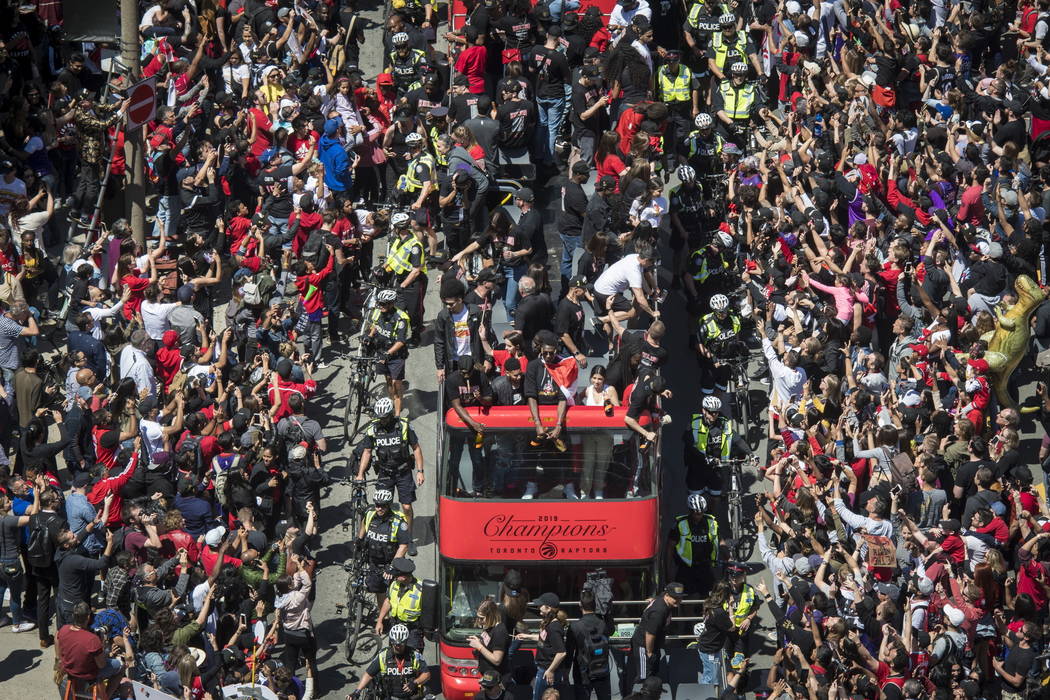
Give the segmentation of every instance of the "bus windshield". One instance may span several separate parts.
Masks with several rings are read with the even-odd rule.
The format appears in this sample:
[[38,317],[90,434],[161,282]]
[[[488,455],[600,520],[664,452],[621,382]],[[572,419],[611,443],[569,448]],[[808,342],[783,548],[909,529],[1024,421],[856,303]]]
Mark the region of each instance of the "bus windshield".
[[[652,595],[655,584],[653,563],[601,569],[592,563],[570,566],[535,563],[512,567],[522,574],[524,583],[523,595],[528,595],[527,603],[546,592],[557,594],[570,617],[578,617],[579,610],[576,604],[568,601],[577,601],[589,573],[600,570],[613,580],[612,588],[614,600],[613,613],[614,617],[637,616],[637,609],[619,609],[623,601],[643,600]],[[451,642],[465,642],[468,636],[480,633],[476,620],[477,607],[487,598],[497,598],[500,584],[508,567],[500,564],[478,563],[451,563],[445,562],[442,569],[443,593],[445,606],[444,635]],[[538,613],[533,609],[526,614],[526,618],[536,617]]]

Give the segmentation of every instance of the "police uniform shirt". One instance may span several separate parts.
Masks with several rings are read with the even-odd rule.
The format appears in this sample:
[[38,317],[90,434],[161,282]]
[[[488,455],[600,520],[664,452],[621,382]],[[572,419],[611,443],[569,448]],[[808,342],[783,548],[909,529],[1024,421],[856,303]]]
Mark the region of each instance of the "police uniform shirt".
[[688,187],[680,185],[670,192],[670,211],[676,213],[683,226],[688,229],[696,228],[698,223],[694,219],[700,216],[703,209],[703,199],[702,192],[698,186]]
[[415,651],[406,647],[402,656],[398,657],[396,653],[389,649],[384,650],[382,654],[387,655],[385,673],[381,672],[380,655],[376,656],[366,670],[369,676],[375,679],[381,679],[384,684],[384,688],[394,697],[406,698],[416,694],[404,692],[404,682],[408,681],[413,690],[415,685],[414,681],[422,669],[417,669]]
[[[414,236],[405,239],[404,245],[408,247],[408,262],[409,270],[404,274],[407,276],[413,268],[422,268],[423,264],[423,248],[422,243],[417,240],[413,243],[412,239]],[[418,276],[412,284],[419,284],[421,280]]]
[[[387,564],[393,557],[397,544],[409,535],[407,523],[404,518],[398,515],[392,510],[388,510],[385,515],[380,515],[374,511],[365,536],[373,562]],[[392,522],[397,522],[396,533],[394,532]]]
[[[709,534],[709,525],[706,515],[699,523],[693,522],[691,518],[686,518],[690,529],[690,540],[692,544],[692,563],[697,564],[710,564],[711,560],[712,549],[717,546],[717,542],[713,542]],[[682,535],[676,522],[669,535],[671,542],[677,545]]]
[[424,149],[421,154],[410,161],[410,165],[413,169],[413,174],[422,187],[431,181],[435,174],[435,168],[431,166],[430,159],[423,159],[427,154]]
[[[756,54],[756,48],[752,40],[744,33],[738,30],[729,43],[724,65],[719,67],[728,78],[728,73],[732,63],[739,61],[749,64],[749,57]],[[718,61],[718,52],[715,46],[714,36],[712,38],[706,54],[708,58]],[[744,39],[744,48],[742,56],[737,49],[740,43],[740,38]],[[724,36],[720,38],[725,42],[726,40]]]
[[401,419],[397,419],[389,429],[382,428],[376,421],[371,424],[370,429],[366,430],[362,442],[364,448],[372,451],[373,462],[379,461],[398,462],[395,466],[402,466],[418,443],[417,435],[411,427],[407,427],[407,449],[404,445]]

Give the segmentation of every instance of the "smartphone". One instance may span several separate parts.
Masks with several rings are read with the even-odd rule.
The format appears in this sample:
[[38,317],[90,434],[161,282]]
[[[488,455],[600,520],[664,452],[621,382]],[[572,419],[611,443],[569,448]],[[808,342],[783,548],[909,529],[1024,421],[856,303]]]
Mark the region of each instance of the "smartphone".
[[239,618],[240,624],[247,626],[247,619],[245,614],[240,614]]
[[899,485],[893,485],[890,490],[891,495],[898,496],[902,493],[902,487]]

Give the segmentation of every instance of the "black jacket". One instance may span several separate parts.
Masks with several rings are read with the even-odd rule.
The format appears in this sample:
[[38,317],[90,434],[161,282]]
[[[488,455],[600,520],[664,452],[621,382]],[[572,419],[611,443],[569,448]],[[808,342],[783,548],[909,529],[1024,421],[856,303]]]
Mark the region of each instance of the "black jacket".
[[[434,343],[435,365],[437,370],[451,370],[455,365],[456,356],[454,355],[456,346],[454,335],[454,327],[450,311],[446,308],[442,308],[434,323]],[[465,306],[468,312],[467,323],[471,333],[470,347],[472,356],[476,361],[484,358],[484,351],[482,345],[482,312],[478,306],[469,304]]]

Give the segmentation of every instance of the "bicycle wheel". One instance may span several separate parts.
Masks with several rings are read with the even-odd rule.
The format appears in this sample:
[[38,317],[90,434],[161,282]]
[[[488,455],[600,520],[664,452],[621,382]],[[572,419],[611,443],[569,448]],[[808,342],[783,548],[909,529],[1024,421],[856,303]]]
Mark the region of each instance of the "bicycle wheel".
[[358,644],[365,631],[365,625],[366,601],[361,591],[358,591],[351,603],[347,625],[347,637],[345,645],[346,658],[349,663],[353,663]]
[[[351,529],[352,537],[357,538],[365,515],[366,506],[365,508],[363,493],[355,492],[351,499]],[[353,469],[355,465],[351,465],[351,470]]]
[[351,431],[351,420],[355,414],[360,410],[357,405],[359,402],[359,397],[354,380],[352,378],[345,403],[343,419],[345,445],[348,446],[356,432],[356,428]]
[[353,418],[352,433],[356,436],[361,424],[362,416],[367,409],[367,405],[369,402],[369,386],[365,378],[357,378],[353,392],[356,396],[356,403]]

